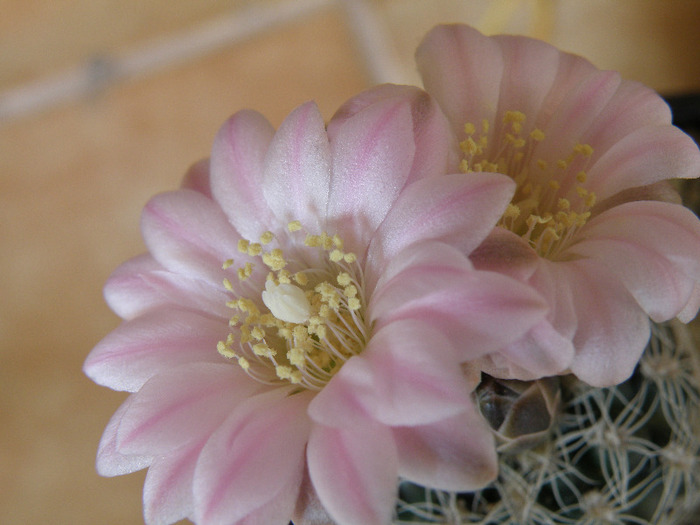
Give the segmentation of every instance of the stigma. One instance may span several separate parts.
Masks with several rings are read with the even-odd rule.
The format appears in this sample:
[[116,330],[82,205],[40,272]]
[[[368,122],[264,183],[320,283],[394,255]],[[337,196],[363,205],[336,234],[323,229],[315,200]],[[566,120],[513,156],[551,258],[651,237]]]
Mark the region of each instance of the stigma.
[[478,126],[468,121],[464,127],[465,139],[459,144],[463,157],[459,168],[465,173],[486,171],[499,173],[510,176],[516,183],[516,191],[498,224],[522,237],[540,256],[555,260],[569,244],[576,231],[587,223],[596,200],[596,195],[585,187],[587,179],[587,167],[594,150],[587,144],[576,144],[564,158],[556,159],[537,158],[538,145],[548,139],[546,135],[540,128],[528,128],[526,115],[519,111],[506,111],[496,127],[486,119]]
[[[226,303],[234,312],[229,321],[231,330],[226,339],[218,343],[217,349],[222,356],[235,361],[249,375],[260,382],[272,385],[296,385],[300,388],[320,390],[349,358],[362,352],[368,339],[370,329],[365,320],[366,302],[362,269],[354,253],[344,251],[344,241],[337,235],[304,233],[302,225],[297,220],[288,224],[287,230],[280,240],[270,232],[263,233],[257,243],[243,238],[238,244],[238,251],[258,262],[249,261],[237,266],[232,258],[223,263],[224,270],[235,272],[238,282],[227,277],[222,284],[233,297]],[[267,275],[263,280],[255,270],[258,265],[267,268]],[[311,267],[306,261],[316,261]]]
[[292,284],[283,283],[275,284],[273,280],[266,281],[265,291],[262,292],[262,300],[273,316],[282,321],[297,324],[305,323],[309,319],[311,312],[311,306],[309,301],[303,291],[298,287]]

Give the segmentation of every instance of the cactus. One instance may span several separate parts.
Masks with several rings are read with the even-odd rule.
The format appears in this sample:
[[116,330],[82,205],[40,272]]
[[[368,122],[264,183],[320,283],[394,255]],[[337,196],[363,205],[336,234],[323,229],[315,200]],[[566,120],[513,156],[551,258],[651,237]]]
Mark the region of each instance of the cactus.
[[500,475],[490,486],[473,493],[459,494],[435,490],[405,482],[401,484],[395,523],[487,524],[491,525],[588,524],[592,525],[621,524],[690,525],[690,517],[700,504],[700,355],[687,326],[674,322],[652,326],[652,337],[633,375],[622,384],[608,388],[593,388],[570,376],[529,382],[507,381],[485,377],[476,393],[482,413],[494,429],[499,447]]

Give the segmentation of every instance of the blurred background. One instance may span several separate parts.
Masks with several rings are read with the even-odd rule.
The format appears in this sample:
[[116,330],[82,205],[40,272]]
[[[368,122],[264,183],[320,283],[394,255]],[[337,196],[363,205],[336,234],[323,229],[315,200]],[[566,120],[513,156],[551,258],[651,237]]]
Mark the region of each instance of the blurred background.
[[207,154],[219,125],[232,113],[247,106],[259,110],[276,126],[296,105],[314,98],[327,120],[346,98],[380,81],[419,83],[412,55],[423,34],[437,22],[467,22],[489,34],[504,32],[532,35],[589,58],[600,68],[620,70],[626,78],[639,80],[668,95],[700,92],[700,0],[681,0],[274,0],[0,0],[0,335],[0,524],[142,524],[141,494],[144,472],[107,480],[94,473],[94,456],[103,428],[125,395],[93,385],[80,371],[89,349],[120,322],[103,303],[101,287],[115,266],[144,250],[139,231],[139,211],[152,194],[175,188],[188,165]]

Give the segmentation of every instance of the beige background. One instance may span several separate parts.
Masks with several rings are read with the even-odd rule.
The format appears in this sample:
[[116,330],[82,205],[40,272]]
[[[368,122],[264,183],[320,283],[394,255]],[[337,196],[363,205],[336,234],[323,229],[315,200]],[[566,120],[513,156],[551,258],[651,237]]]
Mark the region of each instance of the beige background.
[[94,473],[94,454],[104,425],[125,395],[96,386],[81,374],[81,364],[91,347],[119,322],[103,303],[100,290],[106,277],[123,260],[143,250],[138,224],[141,207],[154,192],[175,188],[188,164],[206,155],[219,125],[232,113],[246,106],[261,110],[276,126],[297,104],[315,98],[326,118],[349,96],[379,80],[417,81],[411,56],[423,33],[436,22],[470,22],[486,32],[516,32],[537,36],[589,57],[601,68],[615,68],[666,93],[700,91],[700,0],[388,0],[336,2],[332,0],[172,0],[0,0],[0,373],[0,524],[134,524],[142,522],[140,495],[143,473],[107,480]]

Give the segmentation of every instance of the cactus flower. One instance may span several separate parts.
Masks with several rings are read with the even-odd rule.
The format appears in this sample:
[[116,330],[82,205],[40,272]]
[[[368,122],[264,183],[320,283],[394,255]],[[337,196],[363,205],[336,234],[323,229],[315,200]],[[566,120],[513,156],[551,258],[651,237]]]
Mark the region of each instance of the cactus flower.
[[467,255],[484,241],[512,199],[515,183],[500,174],[445,174],[451,138],[445,120],[425,92],[409,88],[330,123],[328,132],[314,103],[299,106],[276,130],[258,113],[243,110],[227,121],[215,139],[211,158],[192,167],[180,189],[154,197],[144,208],[141,228],[149,252],[127,262],[114,272],[104,288],[108,304],[125,321],[94,348],[84,366],[85,373],[98,384],[131,393],[107,426],[98,451],[97,468],[102,475],[118,475],[149,467],[143,490],[146,523],[170,523],[186,517],[198,523],[302,523],[326,514],[339,524],[381,524],[389,522],[396,502],[398,477],[447,490],[471,490],[485,485],[496,476],[497,460],[491,430],[476,409],[460,364],[512,344],[545,317],[545,302],[528,286],[500,273],[475,270]]
[[490,38],[467,26],[455,25],[435,27],[418,47],[416,58],[427,91],[436,99],[450,122],[454,138],[453,162],[462,172],[475,175],[486,172],[507,174],[518,186],[494,233],[470,256],[478,268],[500,271],[529,284],[549,301],[549,315],[517,342],[481,360],[482,369],[498,377],[525,380],[571,372],[593,386],[615,385],[630,376],[650,336],[650,318],[657,323],[677,317],[686,322],[694,317],[700,303],[700,223],[693,213],[679,204],[679,197],[666,180],[674,178],[697,178],[700,174],[700,151],[691,139],[671,124],[670,109],[654,91],[636,82],[623,80],[617,72],[598,70],[588,61],[531,38],[501,35]]

